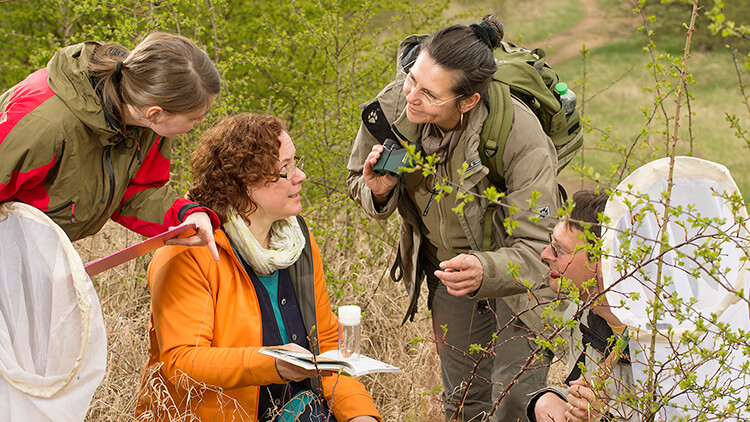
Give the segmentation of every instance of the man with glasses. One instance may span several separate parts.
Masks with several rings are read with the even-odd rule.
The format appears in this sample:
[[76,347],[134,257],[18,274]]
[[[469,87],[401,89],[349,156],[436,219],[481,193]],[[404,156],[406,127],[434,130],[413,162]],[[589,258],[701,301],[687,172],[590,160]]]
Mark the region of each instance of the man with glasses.
[[[624,421],[637,420],[635,412],[616,400],[632,387],[633,382],[626,342],[616,342],[623,333],[625,327],[612,313],[603,294],[600,257],[594,255],[596,241],[602,236],[598,218],[604,211],[608,195],[583,190],[573,195],[574,206],[569,219],[558,222],[549,237],[550,242],[540,257],[548,264],[552,289],[562,294],[577,293],[582,303],[579,319],[579,328],[575,329],[568,347],[568,361],[571,371],[566,380],[568,388],[548,387],[534,394],[527,407],[527,416],[531,422],[558,422],[571,420],[590,421]],[[593,392],[592,379],[606,365],[611,365],[611,379],[605,380],[606,390]],[[591,224],[589,231],[594,237],[587,236],[583,224]],[[587,373],[582,373],[581,364],[585,366]]]

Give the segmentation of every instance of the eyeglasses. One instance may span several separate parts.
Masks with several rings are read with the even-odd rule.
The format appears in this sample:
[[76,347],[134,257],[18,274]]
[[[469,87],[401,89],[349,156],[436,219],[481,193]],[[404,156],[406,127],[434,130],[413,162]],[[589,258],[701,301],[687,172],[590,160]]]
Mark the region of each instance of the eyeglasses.
[[553,242],[553,237],[552,233],[549,233],[549,244],[553,252],[554,257],[557,258],[562,254],[563,255],[572,255],[574,251],[569,251],[565,249],[558,245],[556,246]]
[[304,157],[299,157],[295,156],[292,162],[283,166],[279,173],[279,178],[285,178],[291,181],[296,174],[297,169],[303,170],[304,164]]
[[410,88],[416,90],[422,100],[427,102],[433,106],[440,107],[453,100],[457,99],[461,97],[461,95],[459,95],[444,101],[438,101],[438,99],[428,92],[421,88],[417,88],[418,84],[414,78],[411,73],[407,73],[405,81],[405,86],[409,86]]

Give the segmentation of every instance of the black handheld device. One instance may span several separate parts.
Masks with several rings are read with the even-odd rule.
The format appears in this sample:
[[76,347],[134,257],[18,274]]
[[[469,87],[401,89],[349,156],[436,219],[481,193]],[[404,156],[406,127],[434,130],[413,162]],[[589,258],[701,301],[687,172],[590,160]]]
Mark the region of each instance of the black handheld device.
[[375,173],[381,176],[385,174],[389,174],[394,177],[399,178],[401,174],[400,168],[409,168],[413,166],[412,160],[408,157],[406,149],[396,141],[388,137],[383,143],[384,150],[381,154],[373,169]]

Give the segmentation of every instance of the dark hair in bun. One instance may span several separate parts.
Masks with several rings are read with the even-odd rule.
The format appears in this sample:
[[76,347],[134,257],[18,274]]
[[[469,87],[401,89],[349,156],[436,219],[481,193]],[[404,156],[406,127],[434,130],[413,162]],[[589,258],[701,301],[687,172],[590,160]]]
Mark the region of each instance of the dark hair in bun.
[[454,25],[440,30],[428,36],[423,43],[421,52],[429,54],[438,65],[459,75],[456,85],[453,89],[454,94],[467,97],[478,91],[485,98],[488,87],[497,68],[493,53],[494,48],[499,46],[504,36],[503,24],[495,16],[485,15],[480,24],[464,25]]

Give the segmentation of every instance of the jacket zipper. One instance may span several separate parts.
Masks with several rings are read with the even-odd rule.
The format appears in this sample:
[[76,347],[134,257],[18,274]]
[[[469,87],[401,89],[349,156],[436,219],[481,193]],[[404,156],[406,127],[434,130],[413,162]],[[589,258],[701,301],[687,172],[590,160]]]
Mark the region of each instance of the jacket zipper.
[[[444,217],[442,207],[438,206],[437,208],[439,217],[440,237],[442,243],[444,247],[449,248],[448,244],[446,241],[445,226]],[[479,168],[481,161],[478,157],[476,159],[469,163],[466,170],[464,178],[467,179],[473,175],[475,168]],[[433,189],[432,193],[424,212],[423,214],[425,217],[433,201],[435,194]],[[445,173],[446,180],[449,173],[447,169],[447,161],[443,167],[443,173]],[[438,166],[438,173],[440,173],[440,169]]]
[[142,164],[141,145],[141,140],[140,135],[136,141],[137,148],[136,153],[137,151],[137,159],[139,166]]
[[434,187],[431,191],[431,195],[430,197],[423,213],[423,217],[426,217],[433,202],[435,196],[434,189]]
[[427,188],[430,190],[430,196],[423,212],[423,217],[426,217],[433,202],[436,195],[435,191],[436,183],[437,185],[438,175],[440,170],[440,166],[441,162],[439,160],[436,165],[436,169],[435,182],[431,188]]
[[[443,245],[446,249],[449,249],[448,245],[446,241],[444,218],[442,208],[439,204],[437,208],[439,219],[439,228],[440,238]],[[445,179],[447,179],[447,173],[448,175],[447,167],[448,163],[446,162],[444,166],[443,165],[445,175]],[[438,173],[441,173],[438,166]],[[441,174],[440,177],[444,177]],[[434,192],[433,195],[434,197]]]
[[63,205],[54,209],[50,210],[47,211],[46,214],[53,214],[67,208],[70,208],[70,219],[69,219],[71,223],[75,223],[76,222],[75,211],[75,202],[73,201],[69,201]]
[[[423,213],[423,217],[426,217],[433,202],[435,197],[435,187],[433,186],[430,191],[431,194],[427,204]],[[470,163],[469,162],[466,172],[466,178],[470,177],[473,173],[472,170],[480,164],[481,160],[477,158]],[[437,163],[439,173],[439,162],[438,165]],[[437,181],[437,176],[436,179]]]
[[[114,170],[112,161],[111,156],[111,145],[107,145],[103,151],[104,159],[104,164],[106,167],[106,173],[109,177],[109,193],[105,208],[102,214],[102,217],[106,215],[111,204],[113,200],[115,187],[115,183]],[[102,179],[103,188],[102,197],[100,203],[104,204],[104,200],[106,189],[104,186],[104,181],[105,175],[103,172]]]

